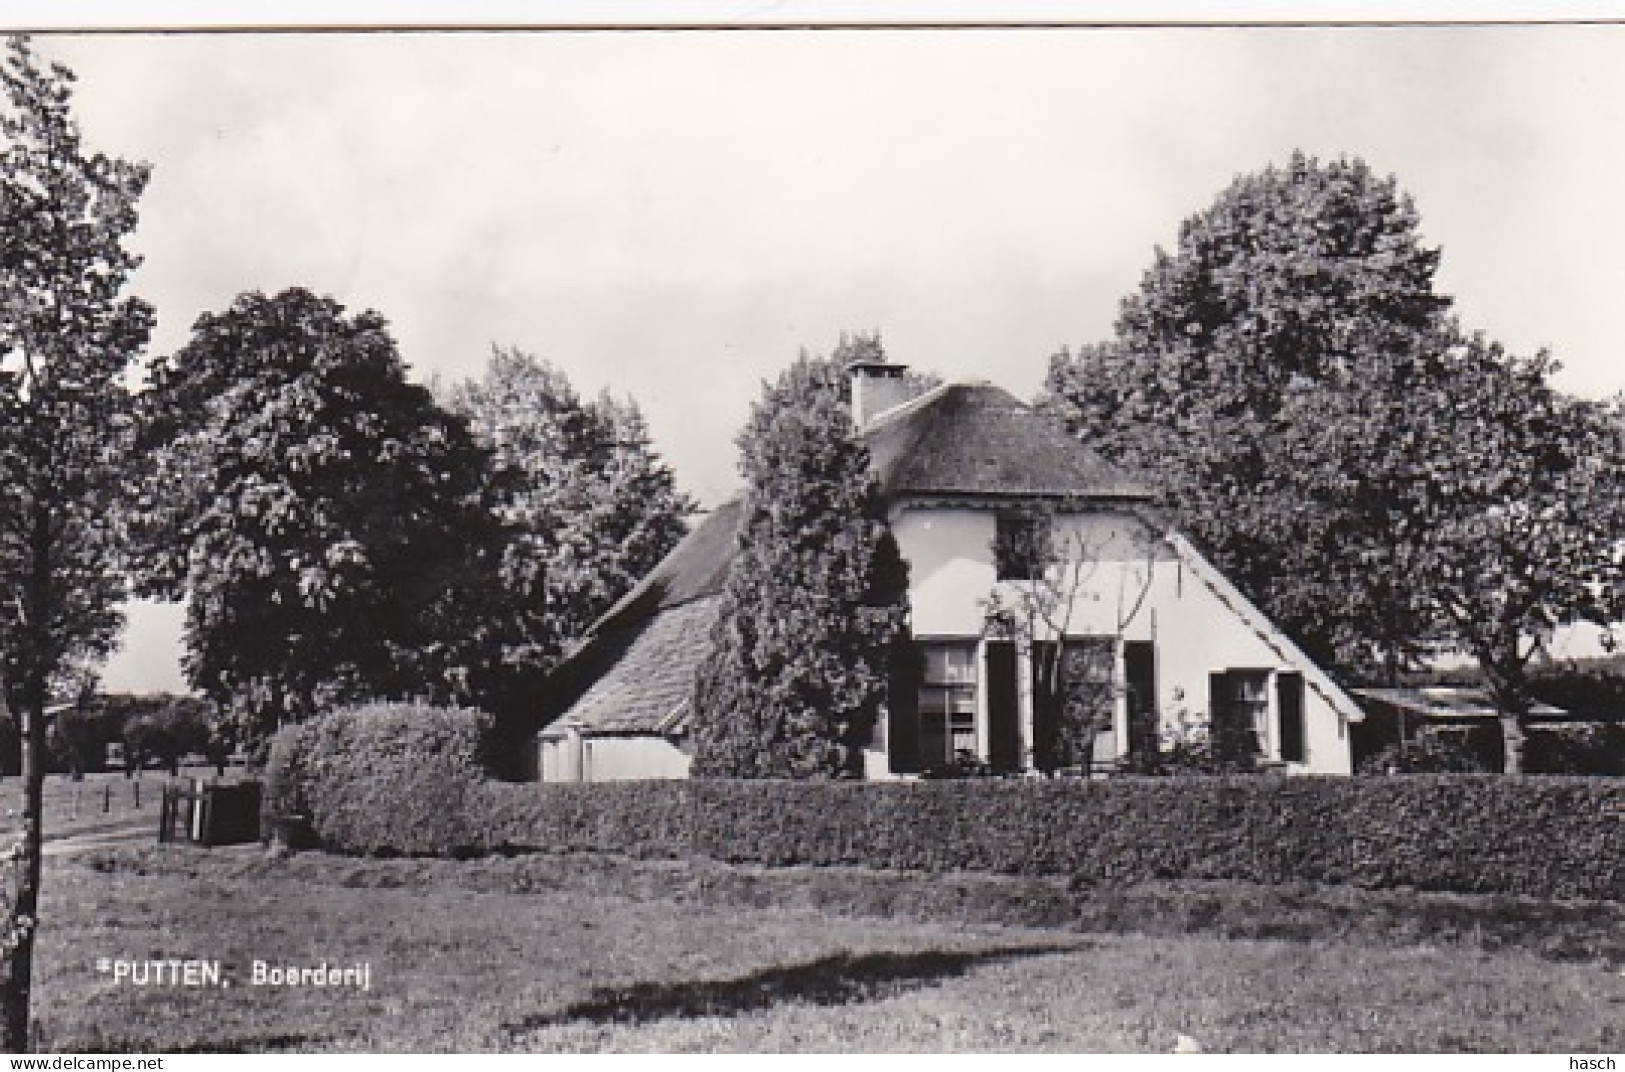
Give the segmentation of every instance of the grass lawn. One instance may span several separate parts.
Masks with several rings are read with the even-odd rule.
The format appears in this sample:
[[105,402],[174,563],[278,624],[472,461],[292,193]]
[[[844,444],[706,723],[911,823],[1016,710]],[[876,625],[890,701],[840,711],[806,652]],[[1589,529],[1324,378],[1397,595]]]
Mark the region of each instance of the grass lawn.
[[[841,884],[882,885],[892,903],[924,889],[959,889],[957,904],[975,901],[973,880],[743,874],[732,869],[582,858],[471,861],[346,860],[307,854],[279,862],[251,849],[175,848],[116,848],[48,861],[36,994],[44,1046],[57,1050],[530,1051],[1170,1051],[1183,1033],[1210,1051],[1493,1051],[1618,1052],[1625,1047],[1625,981],[1602,933],[1625,917],[1606,906],[1543,919],[1593,953],[1566,959],[1544,949],[1403,938],[1386,940],[1225,937],[1220,933],[1085,933],[1073,927],[1015,927],[940,918],[853,914],[833,907]],[[235,986],[192,988],[119,984],[94,969],[101,958],[218,958]],[[246,986],[252,960],[300,964],[370,962],[372,991]],[[1158,906],[1184,902],[1180,891],[1160,890]],[[1231,894],[1206,892],[1221,917]]]

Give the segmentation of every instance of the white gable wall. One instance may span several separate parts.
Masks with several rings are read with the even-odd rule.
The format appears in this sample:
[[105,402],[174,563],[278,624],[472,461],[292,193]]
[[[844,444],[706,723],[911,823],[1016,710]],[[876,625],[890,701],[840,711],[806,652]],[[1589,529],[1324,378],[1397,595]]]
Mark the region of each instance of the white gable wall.
[[[1081,539],[1094,563],[1066,624],[1068,636],[1115,636],[1119,616],[1128,617],[1149,574],[1145,599],[1121,631],[1124,641],[1152,641],[1156,650],[1156,698],[1164,728],[1172,730],[1181,717],[1207,714],[1211,673],[1228,670],[1267,670],[1272,750],[1278,749],[1275,675],[1286,670],[1304,674],[1305,762],[1288,767],[1302,773],[1349,773],[1350,751],[1346,717],[1359,717],[1356,707],[1186,544],[1157,540],[1143,521],[1125,512],[1062,516],[1056,530],[1063,540]],[[891,523],[903,557],[910,563],[911,626],[918,640],[982,637],[987,599],[997,586],[992,550],[997,512],[971,505],[914,504],[894,509]],[[1120,701],[1113,749],[1120,755],[1127,747],[1126,703]],[[1024,665],[1018,675],[1022,707],[1030,721],[1029,674]],[[869,757],[871,772],[883,757]],[[985,689],[980,721],[986,723]],[[1147,562],[1147,540],[1155,552]]]
[[538,764],[540,780],[544,782],[595,782],[655,779],[679,779],[688,777],[692,757],[667,738],[649,735],[583,736],[578,733],[550,737],[545,735],[538,739]]

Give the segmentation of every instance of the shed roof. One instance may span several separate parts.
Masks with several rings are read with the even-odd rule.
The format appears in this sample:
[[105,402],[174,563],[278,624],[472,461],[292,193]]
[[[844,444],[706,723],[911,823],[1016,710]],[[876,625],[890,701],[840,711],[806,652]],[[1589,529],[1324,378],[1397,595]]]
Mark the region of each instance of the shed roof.
[[[1498,717],[1499,712],[1490,696],[1481,688],[1458,686],[1429,686],[1404,688],[1359,688],[1352,690],[1363,698],[1391,706],[1411,714],[1438,721],[1492,720]],[[1562,720],[1570,717],[1569,711],[1547,704],[1537,702],[1531,706],[1530,716],[1541,719]]]

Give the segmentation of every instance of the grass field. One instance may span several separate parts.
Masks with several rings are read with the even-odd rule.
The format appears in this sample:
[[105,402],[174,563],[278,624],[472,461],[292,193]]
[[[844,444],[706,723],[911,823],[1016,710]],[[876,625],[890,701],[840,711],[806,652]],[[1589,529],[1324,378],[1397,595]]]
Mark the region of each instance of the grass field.
[[[126,778],[121,772],[88,774],[76,782],[63,775],[50,775],[44,783],[45,841],[58,842],[67,838],[117,835],[144,832],[156,837],[163,786],[171,780],[164,771],[147,770],[139,777]],[[0,836],[8,842],[21,834],[22,779],[14,776],[0,779]],[[182,777],[209,777],[215,774],[214,768],[182,768]]]
[[[1282,893],[1221,886],[1076,893],[1086,907],[1067,926],[1019,927],[976,922],[977,914],[1041,919],[1066,886],[997,879],[741,870],[589,857],[470,861],[348,860],[309,854],[273,861],[255,849],[116,848],[48,861],[36,991],[43,1045],[56,1050],[217,1051],[1170,1051],[1183,1033],[1210,1051],[1619,1052],[1625,1045],[1624,906],[1444,902],[1402,893]],[[218,958],[235,986],[186,989],[116,983],[94,966],[102,958]],[[246,986],[253,959],[282,964],[371,963],[372,991]],[[1276,938],[1234,936],[1273,933],[1262,922],[1275,914],[1296,922]],[[1089,933],[1148,927],[1167,916],[1167,933]],[[1489,920],[1518,917],[1502,935]]]

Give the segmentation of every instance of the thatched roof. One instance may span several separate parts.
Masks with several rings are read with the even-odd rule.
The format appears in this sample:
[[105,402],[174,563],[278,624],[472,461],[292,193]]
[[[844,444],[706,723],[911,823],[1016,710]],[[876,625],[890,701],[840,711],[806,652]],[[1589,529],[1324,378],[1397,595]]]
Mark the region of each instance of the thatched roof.
[[721,597],[711,596],[664,609],[630,626],[595,636],[591,657],[604,668],[568,708],[568,718],[590,733],[609,735],[628,733],[680,733],[686,726],[695,673],[705,650]]
[[1149,500],[1153,495],[1147,484],[1109,463],[998,386],[984,383],[952,383],[943,385],[878,418],[864,434],[884,493],[891,498],[912,495],[935,495]]
[[734,497],[713,510],[641,581],[593,626],[592,635],[619,628],[658,611],[684,605],[695,600],[721,594],[735,550],[735,541],[743,510],[743,501]]
[[722,505],[701,521],[653,571],[594,625],[585,642],[548,680],[543,723],[567,714],[583,727],[608,732],[671,732],[666,716],[684,699],[708,643],[711,625],[733,555],[742,506],[737,498]]

